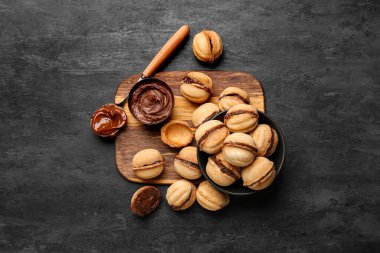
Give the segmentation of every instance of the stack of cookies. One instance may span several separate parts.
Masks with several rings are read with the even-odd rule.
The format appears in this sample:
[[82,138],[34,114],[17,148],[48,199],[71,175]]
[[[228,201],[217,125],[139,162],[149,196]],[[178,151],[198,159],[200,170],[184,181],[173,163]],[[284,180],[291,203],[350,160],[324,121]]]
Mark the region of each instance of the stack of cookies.
[[254,190],[260,190],[265,188],[271,184],[275,177],[275,170],[274,163],[267,158],[275,152],[278,142],[278,137],[276,131],[267,124],[258,124],[259,120],[259,114],[254,106],[244,103],[239,103],[247,99],[243,91],[234,87],[235,95],[221,97],[222,105],[227,111],[224,117],[224,121],[212,120],[207,121],[200,125],[195,133],[195,137],[200,150],[211,155],[208,159],[206,170],[207,174],[212,181],[221,186],[228,186],[234,183],[241,178],[244,186],[248,187]]

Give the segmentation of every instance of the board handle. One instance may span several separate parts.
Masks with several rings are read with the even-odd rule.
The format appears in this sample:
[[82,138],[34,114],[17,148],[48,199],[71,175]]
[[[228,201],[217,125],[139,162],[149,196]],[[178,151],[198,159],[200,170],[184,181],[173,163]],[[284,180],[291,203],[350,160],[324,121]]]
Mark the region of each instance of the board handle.
[[152,76],[155,72],[161,65],[175,50],[187,36],[190,30],[189,26],[187,25],[183,25],[166,43],[160,50],[145,69],[143,72],[143,76],[148,77]]

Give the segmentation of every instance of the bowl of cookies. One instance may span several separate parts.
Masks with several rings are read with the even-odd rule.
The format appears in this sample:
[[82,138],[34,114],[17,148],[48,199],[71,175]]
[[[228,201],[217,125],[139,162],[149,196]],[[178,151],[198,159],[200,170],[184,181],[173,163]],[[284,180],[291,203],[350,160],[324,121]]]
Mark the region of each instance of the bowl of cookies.
[[197,142],[197,155],[199,166],[204,177],[217,189],[222,192],[232,195],[249,195],[265,189],[271,185],[280,171],[284,162],[285,150],[285,146],[283,134],[277,124],[266,114],[258,110],[252,105],[244,103],[231,103],[225,106],[226,110],[215,115],[211,118],[200,125],[195,133],[195,138]]

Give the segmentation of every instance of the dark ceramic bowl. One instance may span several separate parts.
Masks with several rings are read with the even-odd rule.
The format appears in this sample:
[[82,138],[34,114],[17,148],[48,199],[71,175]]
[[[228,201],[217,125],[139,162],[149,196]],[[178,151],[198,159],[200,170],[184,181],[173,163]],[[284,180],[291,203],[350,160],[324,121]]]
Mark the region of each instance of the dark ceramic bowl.
[[[220,186],[213,182],[208,176],[206,172],[206,167],[208,159],[210,155],[204,152],[200,151],[198,145],[197,150],[197,154],[200,168],[204,177],[217,189],[222,192],[232,195],[237,195],[241,196],[245,195],[249,195],[258,192],[247,187],[243,186],[243,183],[241,179],[238,180],[233,184],[229,186]],[[277,131],[278,137],[278,145],[275,152],[268,158],[275,163],[276,176],[280,171],[284,162],[285,152],[285,144],[283,134],[278,126],[271,118],[259,110],[259,124],[267,124]],[[213,119],[222,121],[223,122],[226,111],[220,113],[213,117]]]

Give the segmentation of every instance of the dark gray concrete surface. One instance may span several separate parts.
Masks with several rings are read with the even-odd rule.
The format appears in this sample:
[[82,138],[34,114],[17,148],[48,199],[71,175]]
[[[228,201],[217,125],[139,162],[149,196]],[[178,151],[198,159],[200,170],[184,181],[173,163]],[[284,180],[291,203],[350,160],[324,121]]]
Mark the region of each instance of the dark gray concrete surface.
[[[0,205],[0,252],[335,252],[380,252],[380,246],[380,116],[380,2],[347,0],[321,1],[203,1],[92,1],[9,1],[0,2]],[[280,125],[285,133],[287,144],[286,162],[281,175],[269,191],[249,198],[233,198],[229,207],[218,213],[207,212],[197,205],[183,213],[174,213],[163,200],[158,211],[143,220],[130,214],[129,202],[133,193],[140,185],[128,182],[120,176],[114,164],[114,145],[93,136],[89,127],[90,116],[97,107],[113,100],[115,89],[122,78],[141,72],[169,36],[184,23],[189,23],[192,36],[205,27],[220,32],[225,48],[224,58],[215,69],[245,71],[256,75],[263,83],[266,94],[267,111]],[[210,69],[194,60],[189,42],[163,70]],[[164,194],[167,187],[162,185],[161,189]]]

